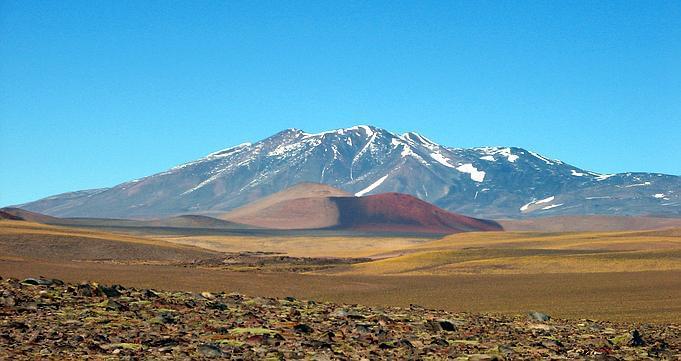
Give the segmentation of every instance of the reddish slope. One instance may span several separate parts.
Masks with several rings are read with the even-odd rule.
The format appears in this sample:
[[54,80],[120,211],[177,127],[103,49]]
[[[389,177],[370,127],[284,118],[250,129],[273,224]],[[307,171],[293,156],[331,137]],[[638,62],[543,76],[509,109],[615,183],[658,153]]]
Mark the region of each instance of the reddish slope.
[[469,231],[499,231],[504,229],[496,222],[468,217],[446,211],[410,195],[395,193],[386,193],[362,197],[332,197],[331,200],[337,205],[339,212],[339,220],[336,228],[352,229],[367,231],[389,231],[435,233],[453,233]]
[[2,209],[0,209],[0,220],[22,220],[24,219],[11,213],[7,212]]
[[446,211],[410,195],[395,193],[389,193],[360,197],[355,197],[326,185],[308,183],[304,183],[274,194],[230,212],[219,216],[219,218],[239,223],[274,229],[344,229],[362,231],[388,232],[431,233],[445,234],[469,231],[498,231],[504,229],[496,222],[472,218]]
[[[1,212],[6,215],[7,219],[24,220],[32,222],[41,223],[46,223],[59,221],[61,219],[54,217],[35,212],[25,210],[18,208],[7,207],[0,209]],[[12,216],[14,218],[8,218]]]
[[329,197],[349,196],[348,193],[324,184],[308,183],[301,183],[284,190],[258,200],[224,214],[216,215],[220,219],[261,227],[279,229],[309,229],[330,227],[337,223],[338,213],[334,204],[329,201]]

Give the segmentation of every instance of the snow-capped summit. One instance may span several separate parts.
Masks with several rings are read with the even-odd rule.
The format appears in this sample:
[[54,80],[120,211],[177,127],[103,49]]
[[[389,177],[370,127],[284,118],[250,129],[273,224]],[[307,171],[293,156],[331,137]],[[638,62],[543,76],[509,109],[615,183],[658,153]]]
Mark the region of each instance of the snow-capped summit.
[[556,214],[681,214],[681,177],[659,174],[640,173],[602,174],[582,169],[522,148],[504,147],[456,148],[443,146],[413,131],[399,135],[367,124],[352,127],[316,133],[290,128],[255,143],[245,143],[211,153],[200,159],[182,164],[160,173],[95,192],[68,193],[21,205],[25,209],[56,216],[153,217],[180,214],[225,211],[302,182],[324,183],[359,196],[387,192],[397,192],[410,194],[449,210],[473,216],[498,218]]

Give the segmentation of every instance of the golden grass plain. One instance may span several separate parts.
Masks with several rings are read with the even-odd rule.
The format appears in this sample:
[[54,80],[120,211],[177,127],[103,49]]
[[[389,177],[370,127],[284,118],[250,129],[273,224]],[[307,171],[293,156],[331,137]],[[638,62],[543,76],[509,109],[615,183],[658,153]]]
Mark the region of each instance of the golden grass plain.
[[536,232],[492,232],[462,233],[401,249],[389,257],[350,266],[338,271],[342,274],[391,275],[403,275],[488,274],[523,274],[618,272],[658,271],[681,270],[681,230],[677,229],[647,231],[542,233]]
[[385,254],[433,240],[431,238],[407,237],[396,237],[377,236],[373,237],[359,236],[192,236],[172,235],[157,238],[168,242],[202,248],[220,252],[232,252],[255,251],[281,253],[297,257],[346,257],[359,258],[384,257]]
[[[405,306],[414,303],[428,307],[463,312],[521,313],[531,310],[544,311],[556,317],[604,319],[641,322],[679,321],[681,315],[681,272],[681,233],[679,229],[627,232],[573,232],[569,233],[509,232],[464,233],[437,239],[402,237],[224,236],[134,236],[84,229],[40,225],[26,222],[0,221],[0,277],[47,276],[75,282],[86,280],[172,290],[209,291],[234,291],[257,296],[286,296],[336,302]],[[224,251],[273,251],[296,256],[373,257],[374,261],[305,274],[286,272],[240,272],[173,265],[171,261],[214,257]],[[132,264],[81,261],[107,259],[145,259],[168,260],[168,264]]]

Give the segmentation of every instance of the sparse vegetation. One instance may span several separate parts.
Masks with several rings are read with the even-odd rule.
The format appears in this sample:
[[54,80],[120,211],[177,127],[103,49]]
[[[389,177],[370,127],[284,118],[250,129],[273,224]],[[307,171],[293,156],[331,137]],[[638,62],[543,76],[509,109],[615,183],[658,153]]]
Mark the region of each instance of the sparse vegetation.
[[475,360],[511,359],[515,360],[608,358],[615,359],[673,359],[681,357],[681,326],[676,324],[617,323],[588,320],[559,320],[539,312],[511,315],[456,313],[426,309],[415,305],[407,307],[372,307],[301,300],[292,297],[280,298],[249,297],[234,293],[214,292],[170,292],[91,283],[69,284],[55,279],[4,279],[0,284],[0,359],[46,359],[120,358],[127,359],[191,359],[232,358],[253,360],[328,359],[454,359]]

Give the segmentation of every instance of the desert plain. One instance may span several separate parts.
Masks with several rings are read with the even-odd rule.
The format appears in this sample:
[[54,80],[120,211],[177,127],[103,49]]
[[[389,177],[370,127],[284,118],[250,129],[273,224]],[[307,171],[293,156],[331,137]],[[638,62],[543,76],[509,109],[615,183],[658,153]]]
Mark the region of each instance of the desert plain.
[[588,232],[544,232],[538,231],[470,232],[451,235],[373,234],[358,232],[262,232],[258,230],[231,233],[222,229],[167,227],[114,227],[49,225],[24,221],[2,220],[0,224],[0,276],[19,278],[45,276],[71,282],[92,281],[166,290],[236,292],[254,296],[287,297],[382,306],[419,306],[456,312],[522,314],[535,309],[560,318],[584,318],[634,322],[675,322],[681,318],[681,232],[677,227],[654,230]]

